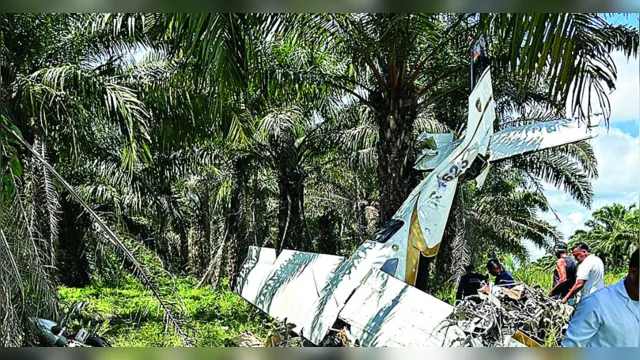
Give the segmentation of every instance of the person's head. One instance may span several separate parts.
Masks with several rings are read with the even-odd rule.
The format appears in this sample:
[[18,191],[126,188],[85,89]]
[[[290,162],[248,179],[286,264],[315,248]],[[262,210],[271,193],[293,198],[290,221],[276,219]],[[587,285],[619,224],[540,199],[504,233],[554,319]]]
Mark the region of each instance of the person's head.
[[567,247],[566,243],[562,242],[557,242],[554,248],[556,257],[559,258],[566,255],[567,253]]
[[475,273],[476,271],[474,266],[472,265],[469,265],[465,266],[465,269],[466,273]]
[[494,259],[490,259],[492,260],[489,260],[486,266],[490,274],[494,276],[498,276],[501,272],[502,274],[503,269],[501,265],[498,260]]
[[639,268],[639,249],[636,249],[633,253],[630,260],[628,273],[627,276],[630,280],[632,285],[635,285],[636,294],[638,291],[639,283],[640,279]]
[[578,263],[582,263],[587,256],[589,256],[589,248],[587,244],[580,242],[576,243],[573,247],[572,252]]

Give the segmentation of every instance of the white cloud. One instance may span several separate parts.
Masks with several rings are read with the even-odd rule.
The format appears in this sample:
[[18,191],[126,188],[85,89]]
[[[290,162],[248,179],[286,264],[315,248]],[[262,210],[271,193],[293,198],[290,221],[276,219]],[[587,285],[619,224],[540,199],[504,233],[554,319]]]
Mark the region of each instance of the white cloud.
[[611,55],[617,67],[617,75],[616,88],[609,97],[611,105],[611,122],[630,121],[638,121],[640,114],[640,107],[639,94],[640,82],[639,71],[640,63],[638,58],[635,59],[631,58],[627,60],[622,52],[616,52]]
[[574,212],[570,214],[565,218],[573,224],[577,224],[581,223],[584,218],[585,217],[583,213],[579,212]]
[[[595,155],[598,161],[598,168],[599,176],[594,185],[594,193],[601,196],[606,195],[612,195],[630,193],[638,190],[640,177],[640,143],[638,137],[634,137],[616,128],[611,128],[608,132],[601,130],[599,136],[591,141],[594,148]],[[636,92],[636,98],[640,97]]]
[[[612,124],[631,121],[637,121],[640,116],[640,104],[638,97],[640,86],[640,79],[638,71],[640,64],[640,59],[631,57],[628,60],[622,51],[617,51],[610,54],[616,67],[616,72],[615,89],[608,96],[610,103],[610,121]],[[590,98],[594,113],[599,112],[600,107],[597,95],[593,91]],[[572,103],[570,100],[567,104],[567,115],[572,116],[571,107]],[[583,106],[586,112],[587,101],[586,101],[587,95],[583,95]],[[608,86],[603,83],[603,88],[608,91]],[[573,92],[573,86],[570,91]]]
[[[591,141],[598,164],[599,178],[593,182],[594,197],[591,210],[581,206],[566,193],[549,184],[545,184],[545,191],[551,207],[556,211],[560,221],[551,212],[540,214],[541,218],[556,226],[566,239],[578,229],[584,228],[584,222],[592,218],[591,213],[598,208],[615,203],[622,203],[626,205],[640,202],[640,138],[612,126],[608,131],[603,124],[600,129],[600,135]],[[621,53],[613,53],[612,57],[616,63],[618,74],[616,89],[609,97],[611,104],[611,125],[615,126],[621,122],[632,121],[638,122],[640,118],[640,65],[637,59],[626,60]],[[528,242],[528,249],[533,260],[545,255],[545,251],[538,249],[532,244]]]
[[[552,212],[540,214],[541,218],[556,226],[566,241],[576,230],[584,228],[584,222],[592,218],[591,213],[598,208],[615,203],[621,203],[626,205],[640,202],[640,138],[631,136],[618,129],[613,128],[608,132],[603,132],[596,138],[591,140],[598,163],[599,178],[593,183],[594,197],[590,210],[576,202],[569,194],[555,188],[550,184],[545,184],[545,191],[550,205],[556,212],[560,221],[558,221]],[[528,246],[532,260],[545,255],[544,250],[537,249],[530,242]]]

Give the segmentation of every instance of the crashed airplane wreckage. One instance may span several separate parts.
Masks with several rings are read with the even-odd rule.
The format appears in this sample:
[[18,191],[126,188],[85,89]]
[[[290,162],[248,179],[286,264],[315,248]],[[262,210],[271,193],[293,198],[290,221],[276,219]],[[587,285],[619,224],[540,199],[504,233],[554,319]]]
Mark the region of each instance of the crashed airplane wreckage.
[[[316,345],[322,345],[336,324],[346,324],[361,346],[426,347],[462,346],[458,332],[445,325],[456,308],[416,288],[426,274],[420,265],[437,254],[457,186],[462,182],[475,179],[480,187],[487,176],[491,163],[515,156],[596,137],[600,117],[592,117],[584,124],[575,119],[562,119],[508,128],[494,133],[495,105],[493,96],[490,67],[486,63],[483,38],[479,38],[472,50],[471,78],[472,90],[468,102],[468,121],[466,132],[461,139],[453,140],[453,134],[421,134],[420,139],[434,139],[437,148],[424,151],[413,166],[416,170],[430,172],[411,193],[397,212],[372,238],[366,241],[349,257],[285,250],[278,257],[274,248],[251,247],[236,280],[235,292],[270,316],[294,325],[293,331]],[[512,342],[504,346],[526,346]]]

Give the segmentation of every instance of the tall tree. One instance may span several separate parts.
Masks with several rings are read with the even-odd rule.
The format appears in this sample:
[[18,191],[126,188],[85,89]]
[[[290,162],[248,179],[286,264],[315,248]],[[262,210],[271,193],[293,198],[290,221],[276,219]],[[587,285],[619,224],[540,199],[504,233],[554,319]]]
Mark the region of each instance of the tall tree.
[[[458,15],[412,14],[345,14],[341,15],[319,15],[308,21],[307,36],[330,42],[328,48],[343,55],[348,65],[333,69],[318,69],[315,78],[329,85],[350,90],[355,97],[371,108],[378,127],[380,139],[376,147],[383,219],[390,218],[412,188],[412,159],[414,140],[411,136],[416,120],[423,114],[429,114],[432,107],[469,92],[466,74],[468,66],[468,38],[484,32],[490,44],[499,44],[498,56],[492,58],[494,71],[515,73],[521,75],[518,93],[532,85],[545,84],[547,88],[545,95],[560,110],[573,97],[572,110],[592,113],[591,98],[585,96],[594,92],[608,117],[607,87],[612,90],[616,74],[609,52],[615,49],[624,51],[628,56],[637,54],[638,30],[623,26],[611,26],[596,14],[462,14]],[[452,129],[458,132],[464,131],[464,124]]]

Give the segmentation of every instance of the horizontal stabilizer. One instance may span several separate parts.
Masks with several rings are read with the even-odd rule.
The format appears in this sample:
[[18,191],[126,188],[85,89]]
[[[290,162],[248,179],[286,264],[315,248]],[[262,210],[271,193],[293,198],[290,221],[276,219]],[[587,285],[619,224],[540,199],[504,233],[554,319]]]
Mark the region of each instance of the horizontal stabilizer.
[[427,139],[433,139],[433,143],[434,142],[436,147],[441,147],[446,144],[453,142],[453,134],[451,133],[432,133],[424,132],[419,136],[417,140],[420,142],[421,141],[430,141]]
[[538,123],[505,129],[495,133],[491,138],[490,143],[490,154],[489,161],[496,161],[518,155],[550,148],[593,138],[597,136],[597,121],[589,121],[589,126],[577,120],[571,119],[563,119],[559,120]]
[[433,139],[435,144],[435,149],[426,149],[422,151],[415,163],[414,169],[422,171],[429,171],[435,169],[453,150],[457,146],[463,141],[459,140],[453,141],[453,133],[439,134],[433,134],[423,133],[419,139]]

